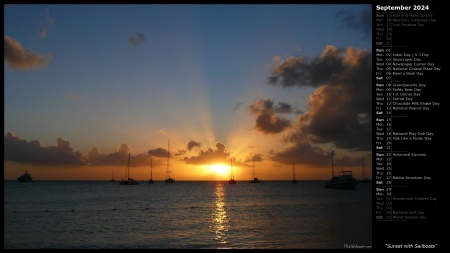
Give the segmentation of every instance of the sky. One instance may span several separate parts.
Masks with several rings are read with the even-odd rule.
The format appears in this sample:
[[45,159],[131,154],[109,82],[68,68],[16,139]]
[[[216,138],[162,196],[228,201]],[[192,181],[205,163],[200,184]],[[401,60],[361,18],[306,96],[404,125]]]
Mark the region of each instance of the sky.
[[151,172],[154,180],[164,180],[168,169],[175,180],[229,180],[231,166],[237,181],[251,179],[253,169],[260,180],[291,180],[294,172],[297,180],[325,180],[331,177],[332,151],[335,170],[353,170],[355,178],[361,179],[363,167],[367,176],[371,175],[372,104],[371,83],[372,67],[371,6],[354,4],[236,5],[230,4],[190,5],[72,4],[51,5],[43,4],[4,4],[4,180],[14,180],[26,170],[37,180],[107,180],[124,178],[130,153],[130,176],[137,180],[148,180]]

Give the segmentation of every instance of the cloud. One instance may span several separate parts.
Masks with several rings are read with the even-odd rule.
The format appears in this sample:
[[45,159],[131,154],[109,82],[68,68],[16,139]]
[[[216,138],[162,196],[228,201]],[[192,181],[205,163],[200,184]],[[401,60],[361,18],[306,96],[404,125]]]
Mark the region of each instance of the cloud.
[[263,160],[263,155],[261,154],[249,154],[245,157],[244,162],[254,162],[252,161],[258,162],[262,162]]
[[48,32],[48,28],[46,27],[47,28],[43,28],[43,29],[40,33],[40,37],[44,39],[45,38],[46,38]]
[[[132,151],[127,144],[122,144],[112,152],[107,154],[101,153],[98,147],[93,147],[88,153],[86,157],[79,152],[73,150],[70,146],[70,142],[59,137],[55,146],[44,147],[39,140],[27,141],[22,139],[9,131],[4,138],[4,160],[35,165],[53,165],[64,166],[68,165],[87,166],[127,166],[128,158],[128,154],[131,154],[130,167],[147,166],[150,164],[150,159],[155,158],[154,165],[163,161],[168,156],[168,149],[160,148],[153,149],[141,154],[132,154]],[[227,158],[229,157],[229,153],[223,144],[217,142],[215,150],[209,149],[205,151],[201,151],[197,156],[186,157],[182,159],[189,164],[198,164],[227,163]],[[169,154],[171,156],[180,156],[186,154],[186,150],[180,150],[175,154]],[[191,148],[201,146],[199,142],[192,141],[188,143],[188,147],[190,143]]]
[[[121,144],[118,149],[114,149],[114,152],[107,154],[101,154],[97,147],[92,148],[88,155],[88,165],[97,166],[127,166],[128,162],[128,156],[131,152],[131,150],[127,144]],[[149,155],[144,153],[145,154],[138,154],[130,156],[130,167],[144,166],[149,164],[150,159]]]
[[356,13],[343,9],[337,13],[336,18],[338,21],[342,22],[349,28],[362,33],[364,39],[370,38],[372,34],[372,10],[371,5],[367,5],[360,13]]
[[161,148],[155,148],[157,149],[150,150],[149,149],[148,154],[155,157],[167,157],[168,155],[168,150]]
[[70,142],[58,137],[56,146],[44,147],[38,140],[29,141],[23,140],[13,134],[15,133],[8,132],[4,138],[4,159],[7,160],[22,163],[29,163],[35,165],[86,165],[86,159],[78,152],[74,152],[70,146]]
[[[4,160],[35,165],[58,166],[126,166],[128,161],[128,155],[131,151],[127,144],[122,144],[110,154],[102,154],[97,147],[92,148],[86,158],[79,152],[73,150],[70,146],[70,142],[59,137],[55,146],[44,147],[39,140],[27,141],[22,139],[11,132],[8,132],[4,138]],[[143,166],[148,165],[150,159],[149,155],[144,153],[131,156],[130,166]]]
[[[311,143],[297,143],[297,144],[281,152],[274,152],[272,155],[271,160],[275,161],[282,164],[288,164],[294,161],[302,164],[306,164],[312,167],[331,167],[331,152],[322,148],[311,145]],[[351,157],[346,155],[338,156],[335,151],[334,161],[334,165],[338,167],[345,166],[357,166],[362,164],[362,158],[358,157]],[[369,152],[369,157],[371,156]]]
[[133,33],[128,39],[128,41],[132,46],[136,47],[145,42],[146,40],[145,35],[143,33],[139,33],[135,36]]
[[191,151],[194,147],[201,147],[202,144],[198,142],[192,141],[190,141],[187,146],[187,150]]
[[291,105],[284,102],[278,102],[278,106],[274,108],[275,112],[278,113],[292,113],[293,109]]
[[268,99],[261,99],[253,102],[249,107],[251,114],[255,115],[255,122],[256,124],[254,128],[261,132],[265,134],[274,134],[282,132],[291,126],[291,122],[289,120],[281,118],[276,115],[277,112],[281,112],[284,113],[292,110],[291,106],[286,103],[280,102],[278,107],[273,107],[273,102]]
[[52,59],[51,53],[46,56],[39,55],[27,49],[23,48],[19,42],[13,38],[8,36],[4,36],[4,60],[9,67],[13,69],[22,70],[46,66]]
[[269,84],[283,87],[316,87],[315,91],[309,98],[307,111],[297,116],[296,124],[286,136],[285,141],[293,145],[281,152],[273,154],[273,159],[284,163],[291,161],[296,157],[304,162],[317,164],[330,152],[313,146],[320,144],[331,144],[338,148],[354,151],[371,151],[372,126],[371,122],[372,116],[372,90],[371,85],[372,67],[371,63],[372,55],[368,50],[356,50],[352,47],[339,49],[329,44],[320,56],[309,59],[304,57],[288,57],[275,66],[269,79]]
[[42,39],[45,39],[47,37],[48,33],[48,26],[52,25],[54,22],[54,20],[50,17],[49,13],[49,9],[46,9],[45,14],[45,24],[43,28],[42,28],[40,33],[39,34]]
[[200,151],[200,153],[196,156],[187,157],[184,159],[188,165],[189,164],[200,165],[216,163],[227,163],[227,159],[230,155],[223,144],[219,143],[216,144],[216,149],[214,150],[210,148],[209,148],[205,151]]

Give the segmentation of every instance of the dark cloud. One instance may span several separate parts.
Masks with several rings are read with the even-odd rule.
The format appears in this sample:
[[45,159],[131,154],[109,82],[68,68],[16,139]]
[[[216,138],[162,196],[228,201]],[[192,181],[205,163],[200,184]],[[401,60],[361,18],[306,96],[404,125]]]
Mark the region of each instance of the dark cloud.
[[266,99],[260,99],[262,100],[257,100],[252,103],[249,107],[250,112],[255,116],[255,122],[256,124],[254,128],[266,134],[274,134],[282,132],[291,126],[291,122],[289,120],[281,118],[276,115],[277,111],[285,111],[287,106],[292,110],[288,104],[280,102],[278,107],[274,108],[272,100]]
[[291,105],[287,103],[283,102],[278,102],[278,106],[274,108],[275,112],[278,113],[292,113],[293,109]]
[[336,18],[339,21],[344,23],[349,28],[362,33],[364,39],[370,38],[372,34],[372,9],[371,5],[367,5],[361,12],[357,13],[343,9],[337,13]]
[[[110,165],[111,166],[127,166],[128,162],[128,154],[131,154],[130,163],[130,167],[146,166],[150,164],[150,159],[153,157],[167,157],[167,150],[165,150],[160,148],[148,151],[148,152],[140,154],[132,154],[132,151],[127,144],[121,144],[114,152],[107,154],[100,154],[100,153],[97,147],[92,148],[88,155],[89,165],[100,166]],[[158,161],[155,162],[158,164]]]
[[88,154],[90,165],[126,165],[127,163],[128,158],[129,148],[126,144],[122,144],[115,152],[108,154],[101,154],[98,148],[96,147],[92,148],[90,152]]
[[202,144],[198,142],[192,141],[190,141],[187,146],[187,150],[190,151],[195,147],[201,147]]
[[[302,86],[318,87],[325,84],[339,84],[348,80],[349,75],[357,75],[359,74],[354,72],[361,66],[366,67],[367,61],[372,59],[367,57],[368,52],[360,50],[357,51],[351,47],[339,49],[332,45],[327,45],[321,56],[313,58],[303,57],[300,56],[296,57],[290,56],[285,59],[279,64],[273,67],[272,76],[268,78],[269,83],[276,86],[289,87],[304,87]],[[366,61],[362,63],[357,61]]]
[[167,157],[168,155],[168,150],[161,148],[155,148],[157,149],[150,150],[149,149],[148,154],[154,157]]
[[[65,166],[69,165],[76,166],[102,166],[109,165],[126,166],[128,161],[128,155],[131,151],[127,144],[122,144],[114,152],[107,154],[102,154],[97,147],[92,148],[86,158],[79,152],[73,150],[70,146],[70,142],[59,137],[55,146],[44,147],[39,141],[35,140],[31,141],[27,141],[17,137],[14,133],[8,132],[4,138],[4,160],[35,165],[41,165],[54,166],[52,165]],[[130,166],[139,166],[148,165],[150,158],[148,154],[137,154],[131,156]]]
[[287,134],[285,140],[293,145],[289,148],[274,154],[273,159],[285,163],[299,157],[305,162],[317,165],[328,151],[313,146],[317,144],[332,144],[337,148],[345,149],[353,151],[370,151],[372,134],[372,90],[371,85],[372,67],[371,63],[372,55],[368,50],[356,50],[352,47],[340,49],[328,44],[321,56],[310,59],[299,57],[288,57],[280,64],[274,67],[272,75],[269,79],[270,84],[283,87],[301,87],[306,86],[317,87],[314,93],[309,97],[308,110],[298,116],[296,124],[291,132]]
[[262,162],[263,160],[263,155],[261,154],[248,154],[245,159],[244,162],[254,162],[252,161],[258,162]]
[[133,46],[135,47],[138,46],[146,41],[145,35],[143,33],[139,33],[135,36],[133,33],[128,39],[128,42]]
[[[287,149],[281,152],[276,152],[272,153],[271,159],[277,162],[284,164],[289,164],[294,161],[303,164],[307,164],[308,166],[319,167],[331,167],[331,151],[318,147],[313,146],[309,143],[298,143],[298,144]],[[351,166],[357,166],[362,165],[362,157],[351,157],[346,155],[340,156],[335,152],[333,160],[334,164],[336,168]],[[372,156],[369,152],[368,157]]]
[[304,114],[304,112],[302,110],[298,109],[295,111],[295,114]]
[[185,155],[187,151],[185,150],[179,150],[173,155],[176,156],[180,156]]
[[42,67],[46,66],[52,59],[51,53],[45,56],[36,54],[36,53],[22,47],[22,46],[18,41],[13,38],[8,36],[4,36],[4,61],[9,67],[13,69],[24,70],[33,68]]
[[14,135],[14,133],[8,132],[4,138],[4,160],[7,160],[22,163],[27,163],[35,165],[85,165],[87,162],[85,158],[78,152],[74,152],[69,142],[61,138],[57,138],[57,146],[44,147],[38,140],[28,141],[24,140]]
[[214,150],[210,148],[209,148],[205,151],[200,151],[200,153],[196,156],[192,156],[188,158],[187,157],[183,160],[185,160],[187,164],[201,165],[205,164],[220,163],[227,163],[227,159],[230,155],[223,144],[219,143],[216,144],[216,149]]

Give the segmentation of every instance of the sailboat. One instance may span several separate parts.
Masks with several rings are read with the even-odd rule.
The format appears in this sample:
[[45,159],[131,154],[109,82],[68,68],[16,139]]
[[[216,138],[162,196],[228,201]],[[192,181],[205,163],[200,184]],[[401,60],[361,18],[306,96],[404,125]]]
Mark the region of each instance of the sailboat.
[[170,139],[168,142],[167,160],[167,162],[166,177],[165,182],[168,183],[175,183],[175,179],[171,178],[170,175],[171,171],[170,170],[170,165],[169,161],[170,157],[169,147],[170,143]]
[[110,182],[115,182],[114,176],[114,172],[112,169],[112,180],[111,178]]
[[149,184],[153,184],[154,182],[152,178],[152,158],[150,161],[150,166],[151,164],[150,169],[150,179],[148,181]]
[[333,151],[331,152],[332,160],[331,164],[332,170],[332,177],[325,185],[326,188],[341,189],[355,189],[355,188],[358,183],[358,182],[353,176],[352,171],[345,171],[343,170],[339,171],[339,175],[335,177],[334,170],[334,164],[333,159],[334,153]]
[[362,178],[361,182],[364,183],[369,183],[370,181],[365,175],[364,160],[364,155],[362,158]]
[[294,160],[293,163],[293,176],[292,183],[295,183],[293,184],[297,183],[297,181],[295,177]]
[[262,183],[262,181],[257,178],[256,175],[255,167],[254,158],[253,160],[253,167],[252,176],[253,180],[250,180],[249,183]]
[[236,182],[234,178],[233,170],[232,165],[232,160],[231,158],[230,168],[231,178],[230,176],[229,184],[236,184]]
[[126,174],[126,179],[122,179],[119,183],[121,185],[138,185],[139,183],[139,182],[134,180],[134,179],[130,177],[130,154],[129,152],[128,161],[128,162]]

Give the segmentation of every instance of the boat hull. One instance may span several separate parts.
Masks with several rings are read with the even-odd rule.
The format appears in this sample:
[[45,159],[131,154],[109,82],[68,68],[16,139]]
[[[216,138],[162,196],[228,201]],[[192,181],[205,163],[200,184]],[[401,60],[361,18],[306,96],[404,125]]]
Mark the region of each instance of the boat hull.
[[164,181],[167,183],[175,183],[175,180],[171,178],[169,178]]
[[25,178],[17,178],[19,182],[34,182],[34,180],[33,179]]
[[128,179],[130,180],[123,180],[118,183],[121,185],[139,185],[139,182],[132,179]]
[[355,189],[359,182],[355,180],[352,176],[346,175],[347,176],[334,177],[329,181],[325,184],[325,188],[340,189]]
[[262,181],[257,178],[252,179],[254,180],[249,181],[249,183],[262,183]]
[[16,179],[20,182],[34,182],[34,180],[30,173],[29,174],[26,170],[25,173],[21,176]]
[[325,186],[325,188],[340,189],[349,189],[347,190],[355,189],[358,183],[359,182],[343,182],[339,183],[327,182]]

